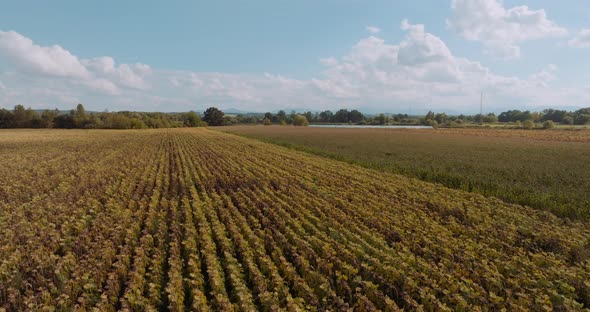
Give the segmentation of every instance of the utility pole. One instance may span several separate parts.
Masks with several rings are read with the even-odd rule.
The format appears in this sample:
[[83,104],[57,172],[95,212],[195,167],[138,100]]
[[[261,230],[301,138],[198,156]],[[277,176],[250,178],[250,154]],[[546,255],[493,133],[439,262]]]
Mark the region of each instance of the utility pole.
[[479,124],[482,125],[483,123],[483,99],[484,93],[483,95],[483,90],[481,91],[480,104],[480,119]]
[[483,91],[481,91],[480,106],[480,114],[483,118],[483,101],[484,95]]

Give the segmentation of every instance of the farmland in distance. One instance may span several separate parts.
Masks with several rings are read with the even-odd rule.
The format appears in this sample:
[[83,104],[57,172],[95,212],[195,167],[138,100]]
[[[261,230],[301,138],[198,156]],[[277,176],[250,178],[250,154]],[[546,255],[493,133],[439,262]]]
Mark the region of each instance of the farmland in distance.
[[552,214],[393,174],[383,173],[238,136],[205,129],[179,130],[67,131],[0,131],[0,302],[0,310],[173,311],[267,311],[384,310],[552,310],[578,310],[590,307],[590,230],[589,223],[558,218]]
[[397,173],[431,182],[439,183],[449,187],[497,197],[510,202],[552,212],[559,216],[580,219],[590,219],[590,131],[561,131],[489,129],[418,129],[328,129],[272,126],[268,127],[237,126],[224,128],[226,131],[348,162],[385,172]]

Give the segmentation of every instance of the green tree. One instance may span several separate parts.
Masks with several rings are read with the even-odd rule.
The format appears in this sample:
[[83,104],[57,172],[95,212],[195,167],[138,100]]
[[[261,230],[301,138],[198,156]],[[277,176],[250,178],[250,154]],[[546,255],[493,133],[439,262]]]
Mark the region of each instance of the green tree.
[[311,111],[307,111],[309,112],[305,112],[304,115],[308,121],[308,122],[312,122],[313,120],[313,115]]
[[26,109],[23,105],[15,105],[13,113],[13,120],[12,127],[19,128],[28,128],[32,127],[32,123],[33,119],[39,119],[38,114],[30,108]]
[[585,125],[589,123],[590,123],[590,108],[584,108],[578,110],[574,112],[574,123],[577,125]]
[[553,121],[551,120],[545,120],[547,121],[543,122],[543,129],[553,129],[555,126]]
[[76,106],[76,116],[85,117],[86,113],[84,106],[81,103]]
[[272,121],[274,117],[272,113],[271,112],[267,112],[264,114],[264,118],[266,119],[270,119],[268,120]]
[[356,123],[354,124],[362,122],[364,120],[364,116],[360,111],[356,110],[352,110],[349,114],[349,122]]
[[522,127],[525,129],[529,129],[529,130],[534,128],[534,124],[532,120],[528,119],[522,122]]
[[88,120],[86,112],[84,107],[83,104],[78,104],[73,112],[73,116],[74,122],[76,128],[86,128],[87,124],[87,120]]
[[523,112],[519,110],[508,110],[510,111],[503,112],[498,116],[498,120],[501,122],[515,122],[520,121],[531,120],[532,122],[533,116],[530,111],[525,111]]
[[331,122],[333,118],[333,114],[334,115],[330,110],[328,110],[321,112],[319,115],[319,121],[322,122]]
[[256,116],[246,115],[239,115],[235,118],[237,118],[237,122],[240,124],[256,124],[260,121],[259,120]]
[[265,119],[264,117],[263,123],[265,126],[269,126],[273,123],[271,121],[267,116]]
[[73,116],[70,114],[61,114],[63,115],[59,115],[54,118],[54,127],[56,128],[67,129],[71,129],[76,127]]
[[388,123],[388,116],[387,116],[383,114],[379,114],[376,118],[377,123],[380,125],[384,125]]
[[58,116],[59,112],[56,108],[55,110],[46,110],[42,112],[41,116],[40,127],[45,128],[53,128],[54,126],[54,119]]
[[296,126],[308,126],[309,124],[309,123],[306,117],[302,115],[298,114],[296,114],[293,118],[293,124]]
[[289,124],[293,124],[295,116],[298,114],[295,110],[292,110],[287,119],[287,121]]
[[204,112],[204,116],[203,120],[210,126],[222,126],[224,123],[224,113],[220,110],[214,107],[210,107]]
[[434,120],[437,121],[438,124],[443,124],[447,123],[448,119],[448,117],[446,113],[437,113],[435,116]]
[[9,128],[13,127],[14,120],[14,116],[13,112],[10,111],[5,109],[0,109],[0,128]]
[[484,119],[484,115],[480,114],[476,114],[473,118],[474,121],[481,125],[482,123],[483,125]]
[[280,110],[277,114],[276,116],[279,123],[280,121],[281,125],[284,120],[286,123],[287,118],[286,113],[284,110]]
[[102,120],[99,115],[95,114],[89,114],[87,118],[87,121],[86,128],[97,129],[105,128],[102,122]]
[[536,123],[541,121],[543,116],[543,114],[538,112],[532,112],[530,116],[531,116],[531,120]]
[[578,125],[585,125],[590,123],[590,114],[581,114],[576,117],[575,122]]
[[222,125],[227,126],[234,125],[238,123],[238,121],[237,117],[229,116],[225,115],[227,116],[223,116],[223,120]]
[[112,114],[111,124],[111,128],[116,129],[130,129],[131,127],[131,120],[126,116],[120,113],[116,113]]
[[129,128],[132,129],[143,129],[147,128],[147,126],[141,119],[134,117],[129,119]]
[[484,116],[483,117],[483,122],[488,123],[494,123],[498,122],[498,118],[494,113],[490,113]]
[[561,122],[564,124],[568,125],[572,125],[574,124],[574,120],[573,117],[569,116],[565,116],[562,120]]
[[563,120],[568,114],[568,112],[564,110],[546,109],[545,109],[542,116],[541,120],[544,121],[551,120],[554,122],[559,122],[559,123],[563,122]]
[[349,111],[346,109],[340,109],[333,115],[332,120],[333,122],[342,123],[348,123],[350,122],[349,115]]
[[439,125],[437,121],[433,119],[430,119],[426,121],[427,125],[431,126],[432,128],[436,129],[440,126]]
[[435,118],[435,113],[431,111],[427,111],[429,112],[425,115],[425,121],[432,120],[436,119]]
[[188,112],[183,114],[183,125],[187,127],[200,127],[205,125],[201,118],[196,112],[192,111]]

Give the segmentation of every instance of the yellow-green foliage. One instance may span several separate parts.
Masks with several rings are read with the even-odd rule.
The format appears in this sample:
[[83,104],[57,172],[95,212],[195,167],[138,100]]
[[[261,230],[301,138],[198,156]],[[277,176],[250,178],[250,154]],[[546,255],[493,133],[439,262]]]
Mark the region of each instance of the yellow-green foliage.
[[540,131],[493,129],[447,129],[441,130],[377,129],[353,129],[287,128],[265,129],[254,127],[230,127],[222,130],[232,132],[324,156],[357,164],[381,171],[398,173],[455,188],[501,198],[509,202],[550,211],[560,216],[578,219],[590,219],[590,213],[590,131]]
[[244,138],[205,129],[178,129],[174,130],[77,131],[0,131],[0,302],[0,310],[113,311],[117,309],[132,311],[176,311],[383,310],[579,310],[590,306],[589,224],[564,220],[544,212],[392,174],[386,174]]

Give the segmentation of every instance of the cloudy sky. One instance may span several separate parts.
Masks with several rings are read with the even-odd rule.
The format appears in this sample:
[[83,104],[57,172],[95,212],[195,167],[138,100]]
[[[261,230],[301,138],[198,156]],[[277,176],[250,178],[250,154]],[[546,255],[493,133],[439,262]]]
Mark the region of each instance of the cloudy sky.
[[281,109],[323,109],[355,108],[366,112],[419,113],[429,110],[472,113],[479,111],[480,95],[484,93],[484,110],[496,112],[508,109],[541,109],[549,107],[571,109],[590,106],[590,7],[585,0],[451,0],[371,1],[352,0],[160,1],[156,5],[149,1],[42,1],[3,1],[0,13],[0,107],[11,108],[17,104],[38,108],[68,109],[81,102],[90,110],[189,111],[213,106],[251,111],[275,111]]

